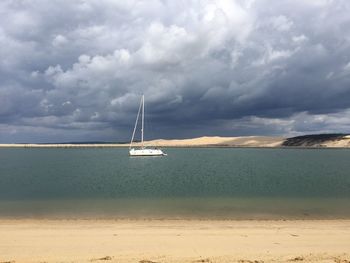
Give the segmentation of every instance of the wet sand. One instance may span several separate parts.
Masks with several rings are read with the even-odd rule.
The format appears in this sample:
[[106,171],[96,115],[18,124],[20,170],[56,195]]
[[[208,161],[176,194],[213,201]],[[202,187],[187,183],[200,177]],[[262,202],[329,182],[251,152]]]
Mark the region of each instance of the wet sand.
[[26,219],[9,220],[1,219],[0,224],[0,262],[140,262],[144,263],[157,262],[292,262],[350,262],[350,220],[298,220],[276,221],[271,220],[263,221],[252,220],[248,221],[220,220],[82,220],[56,220]]

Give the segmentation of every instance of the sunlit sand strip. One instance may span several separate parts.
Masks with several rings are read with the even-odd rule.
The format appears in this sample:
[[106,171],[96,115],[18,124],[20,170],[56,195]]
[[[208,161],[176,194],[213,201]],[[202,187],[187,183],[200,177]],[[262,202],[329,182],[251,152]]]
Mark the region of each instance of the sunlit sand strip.
[[[256,136],[228,137],[208,136],[189,139],[160,139],[148,141],[144,141],[146,146],[164,147],[269,147],[281,147],[286,138],[282,137]],[[0,147],[15,148],[15,147],[22,148],[79,148],[90,147],[94,148],[123,147],[129,147],[129,144],[107,143],[103,143],[101,144],[0,144]],[[318,147],[338,148],[350,148],[350,135],[347,135],[342,138],[337,140],[331,140],[320,142],[315,141],[315,144],[306,145],[300,147],[313,147],[320,148]],[[140,143],[134,143],[133,146],[140,146]]]
[[[241,137],[220,137],[216,136],[212,137],[207,137],[177,140],[166,140],[162,139],[149,141],[145,141],[145,145],[163,147],[176,147],[217,146],[227,146],[229,147],[234,146],[257,147],[274,147],[281,146],[284,138],[278,137],[261,137],[257,136]],[[128,147],[130,144],[0,144],[0,147],[26,147],[30,148],[34,147],[43,148],[62,148],[85,147]],[[139,143],[134,143],[133,146],[139,146]]]

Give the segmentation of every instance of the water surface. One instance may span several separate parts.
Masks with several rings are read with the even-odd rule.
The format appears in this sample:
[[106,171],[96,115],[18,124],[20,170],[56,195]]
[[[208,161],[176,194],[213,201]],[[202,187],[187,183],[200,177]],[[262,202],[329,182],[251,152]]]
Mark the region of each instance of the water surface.
[[350,150],[344,149],[270,149],[236,148],[167,148],[168,157],[152,157],[130,158],[127,154],[127,148],[121,148],[2,148],[0,152],[0,217],[43,217],[47,216],[60,217],[161,217],[240,218],[350,218]]

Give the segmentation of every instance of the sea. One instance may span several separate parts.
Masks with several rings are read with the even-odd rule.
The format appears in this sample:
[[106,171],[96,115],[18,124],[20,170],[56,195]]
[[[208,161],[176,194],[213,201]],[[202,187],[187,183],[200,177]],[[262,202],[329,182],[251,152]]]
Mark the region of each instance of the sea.
[[128,157],[128,148],[0,148],[0,218],[26,218],[83,219],[87,218],[106,219],[262,219],[350,219],[350,149],[306,149],[284,148],[163,148],[168,157]]

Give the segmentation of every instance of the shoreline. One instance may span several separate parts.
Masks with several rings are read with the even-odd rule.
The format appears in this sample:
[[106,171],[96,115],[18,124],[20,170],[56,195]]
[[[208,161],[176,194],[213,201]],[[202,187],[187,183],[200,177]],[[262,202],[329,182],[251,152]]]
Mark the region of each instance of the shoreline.
[[[308,135],[290,138],[274,136],[244,136],[230,137],[208,136],[186,139],[156,139],[143,142],[146,146],[153,147],[158,147],[185,148],[189,147],[202,148],[200,147],[209,148],[213,147],[218,148],[318,148],[350,148],[350,135],[330,134],[321,134],[317,135]],[[107,142],[69,142],[65,143],[7,143],[0,144],[0,148],[110,148],[129,147],[129,142],[121,142],[117,143]],[[140,142],[136,142],[132,145],[136,147],[141,146]]]
[[[224,148],[231,149],[319,149],[350,149],[350,146],[341,147],[335,146],[255,146],[233,145],[180,145],[176,146],[172,145],[164,145],[158,146],[150,145],[146,147],[157,147],[174,149],[181,148],[211,148],[226,149]],[[47,144],[0,144],[0,148],[129,148],[129,145],[120,144],[71,144],[73,145],[67,144],[53,144],[55,145]]]
[[147,198],[141,197],[97,198],[80,199],[78,198],[56,199],[10,200],[4,200],[0,201],[0,219],[19,219],[23,218],[38,219],[68,219],[77,220],[81,219],[92,220],[100,220],[104,219],[109,220],[123,220],[127,219],[146,220],[239,220],[343,220],[350,220],[349,197],[277,197],[255,197],[177,197]]
[[215,217],[211,218],[187,217],[134,217],[130,216],[126,217],[61,217],[51,217],[47,216],[39,217],[29,217],[25,216],[11,217],[0,217],[0,225],[8,223],[18,223],[20,224],[24,222],[41,223],[61,223],[59,222],[68,223],[84,222],[97,223],[109,223],[146,222],[174,222],[172,223],[180,222],[197,223],[195,222],[212,223],[214,222],[219,223],[225,223],[229,222],[242,223],[247,223],[251,222],[256,223],[276,223],[280,222],[283,223],[287,222],[291,222],[295,223],[300,222],[310,223],[314,222],[333,222],[338,223],[343,222],[349,224],[350,228],[350,217],[346,217],[342,218],[341,217],[333,218],[292,218],[253,218],[249,219],[245,218],[219,218]]
[[268,220],[225,220],[129,220],[35,220],[31,219],[7,220],[0,219],[0,261],[5,262],[93,262],[123,262],[127,263],[136,262],[145,263],[158,262],[216,262],[220,263],[233,262],[253,262],[350,262],[350,220],[288,220],[284,221]]

